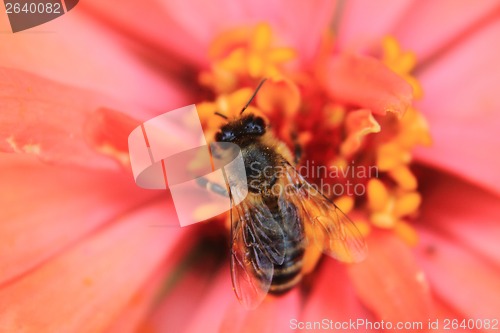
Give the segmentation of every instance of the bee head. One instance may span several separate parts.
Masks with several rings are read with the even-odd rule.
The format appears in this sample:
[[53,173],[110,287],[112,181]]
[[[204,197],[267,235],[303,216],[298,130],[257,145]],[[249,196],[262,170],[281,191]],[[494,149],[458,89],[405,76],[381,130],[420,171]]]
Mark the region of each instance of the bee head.
[[256,137],[262,136],[266,131],[266,125],[264,119],[260,117],[250,114],[250,115],[240,118],[229,123],[221,127],[215,138],[217,142],[234,142],[245,138]]

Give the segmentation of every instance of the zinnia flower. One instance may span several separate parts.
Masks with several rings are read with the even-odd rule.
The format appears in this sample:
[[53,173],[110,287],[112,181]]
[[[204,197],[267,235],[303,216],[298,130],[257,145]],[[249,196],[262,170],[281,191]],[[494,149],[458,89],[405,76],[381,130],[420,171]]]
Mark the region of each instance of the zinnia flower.
[[[446,319],[474,319],[474,329],[488,331],[500,316],[498,197],[500,191],[495,148],[498,144],[498,52],[495,42],[500,32],[497,1],[471,2],[352,1],[335,3],[330,1],[150,2],[109,2],[86,1],[65,16],[23,34],[2,34],[0,78],[1,221],[0,230],[0,331],[13,332],[276,332],[303,329],[326,318],[338,323],[361,319],[372,322],[423,323],[422,331],[429,330],[428,322],[438,320],[442,331]],[[363,263],[346,265],[327,258],[311,260],[301,285],[282,297],[269,296],[255,312],[240,307],[232,291],[228,263],[228,233],[225,216],[182,229],[167,227],[177,220],[173,206],[165,192],[140,190],[132,181],[127,151],[127,136],[139,122],[181,106],[196,102],[209,140],[223,121],[214,111],[230,116],[239,110],[262,77],[270,77],[250,110],[265,116],[277,137],[293,147],[293,132],[304,151],[304,160],[346,171],[355,166],[377,166],[377,177],[345,174],[325,182],[367,189],[363,192],[333,197],[366,237],[370,253]],[[382,327],[358,327],[363,331],[379,331]],[[311,183],[319,183],[322,176],[310,176]],[[1,28],[8,30],[6,17]]]

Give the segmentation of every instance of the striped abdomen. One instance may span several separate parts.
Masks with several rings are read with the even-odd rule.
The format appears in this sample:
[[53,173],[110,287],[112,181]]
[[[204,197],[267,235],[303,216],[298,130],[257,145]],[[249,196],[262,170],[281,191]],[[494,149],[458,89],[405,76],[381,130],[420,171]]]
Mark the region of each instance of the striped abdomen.
[[301,222],[296,208],[292,203],[274,199],[267,202],[268,206],[273,214],[274,219],[279,222],[284,232],[284,236],[285,254],[283,263],[280,265],[274,265],[274,271],[269,292],[273,294],[281,294],[287,292],[300,282],[302,275],[303,258],[305,250],[305,245],[304,238],[305,238],[303,226]]
[[279,294],[287,292],[300,282],[302,275],[303,258],[305,250],[303,239],[303,233],[302,233],[294,238],[285,239],[285,255],[283,264],[274,266],[274,272],[269,292],[275,294]]

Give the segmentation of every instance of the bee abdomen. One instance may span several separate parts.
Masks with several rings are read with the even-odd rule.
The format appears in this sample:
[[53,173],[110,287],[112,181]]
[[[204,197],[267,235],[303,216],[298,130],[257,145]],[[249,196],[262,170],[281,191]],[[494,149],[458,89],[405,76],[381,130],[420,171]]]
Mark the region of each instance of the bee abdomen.
[[288,240],[284,260],[284,262],[280,265],[275,265],[273,275],[269,292],[273,294],[281,294],[287,292],[300,282],[302,275],[301,273],[302,269],[302,262],[304,254],[304,248],[300,242],[289,242]]

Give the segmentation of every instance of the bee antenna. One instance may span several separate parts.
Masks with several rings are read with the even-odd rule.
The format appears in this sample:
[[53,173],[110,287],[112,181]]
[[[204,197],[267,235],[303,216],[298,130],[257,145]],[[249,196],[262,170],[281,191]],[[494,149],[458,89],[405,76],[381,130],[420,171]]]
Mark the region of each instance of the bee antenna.
[[241,114],[245,111],[255,97],[258,92],[264,83],[267,79],[268,78],[263,78],[257,87],[247,103],[246,104],[242,109],[240,113]]
[[215,112],[215,115],[219,116],[227,120],[229,118],[227,116],[218,112]]

